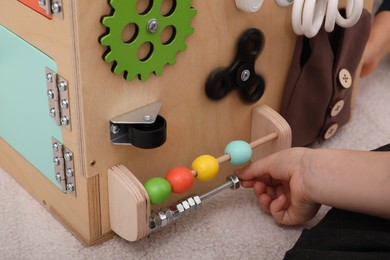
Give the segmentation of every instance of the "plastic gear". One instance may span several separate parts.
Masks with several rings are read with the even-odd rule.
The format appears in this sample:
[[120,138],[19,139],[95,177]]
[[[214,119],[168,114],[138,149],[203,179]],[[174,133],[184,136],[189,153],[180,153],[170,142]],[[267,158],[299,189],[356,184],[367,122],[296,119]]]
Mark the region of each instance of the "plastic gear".
[[[103,59],[108,63],[114,62],[112,66],[113,73],[117,75],[124,72],[124,77],[129,81],[133,80],[137,75],[141,81],[146,81],[151,73],[160,76],[163,72],[163,67],[167,64],[174,65],[176,62],[176,56],[179,51],[185,51],[187,47],[184,39],[195,31],[190,23],[191,19],[196,15],[197,11],[190,6],[191,0],[173,0],[173,4],[171,9],[168,13],[163,15],[160,10],[164,0],[151,0],[146,11],[140,14],[137,11],[137,0],[109,0],[112,10],[111,14],[102,18],[102,24],[107,27],[106,33],[100,37],[100,42],[103,46],[107,46],[107,51],[103,54]],[[122,37],[123,31],[129,26],[134,27],[134,34],[130,40],[124,41]],[[139,58],[138,53],[140,48],[145,45],[149,45],[149,50],[147,55],[143,58]],[[161,37],[164,30],[171,30],[170,38],[163,43]]]

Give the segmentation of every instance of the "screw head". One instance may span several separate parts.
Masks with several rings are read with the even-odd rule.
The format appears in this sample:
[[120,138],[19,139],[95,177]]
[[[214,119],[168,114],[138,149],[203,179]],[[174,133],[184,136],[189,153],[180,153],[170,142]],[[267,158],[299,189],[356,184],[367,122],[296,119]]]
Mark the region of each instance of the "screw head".
[[61,174],[59,173],[57,173],[55,178],[59,183],[61,180]]
[[68,109],[69,105],[69,104],[68,100],[64,99],[62,101],[61,99],[60,106],[60,107],[64,109]]
[[156,19],[152,19],[148,22],[147,27],[147,28],[150,33],[154,33],[158,30],[159,24],[157,20]]
[[46,76],[46,80],[49,82],[53,82],[53,74],[51,73],[47,73]]
[[47,95],[49,99],[54,99],[54,91],[50,89],[50,90],[47,91]]
[[73,192],[75,188],[74,189],[74,184],[73,183],[69,183],[68,185],[67,183],[66,190],[69,192]]
[[64,116],[62,117],[61,118],[61,125],[69,125],[69,121],[68,117]]
[[245,69],[247,70],[243,70],[241,74],[241,80],[245,82],[246,81],[249,79],[251,74],[249,70]]
[[60,81],[58,84],[58,86],[59,90],[64,91],[68,90],[67,89],[67,83],[64,81]]
[[53,146],[52,144],[53,151],[58,151],[59,150],[59,146],[58,143],[53,143]]
[[112,126],[111,124],[111,133],[114,134],[118,134],[120,130],[120,127],[117,125],[113,124]]
[[74,170],[72,168],[68,168],[66,171],[66,176],[69,177],[73,177],[74,175]]
[[145,115],[143,119],[144,119],[144,121],[148,122],[152,120],[152,116],[148,115]]
[[49,112],[49,115],[54,118],[56,117],[56,112],[55,108],[51,108]]
[[60,4],[61,3],[55,2],[53,3],[52,4],[51,9],[54,14],[60,13],[62,8]]
[[70,152],[66,152],[64,155],[64,159],[67,161],[71,161],[73,158],[72,153]]
[[39,5],[42,7],[44,7],[46,5],[46,1],[44,0],[38,0]]
[[57,157],[56,156],[53,160],[54,165],[56,166],[60,165],[60,159]]

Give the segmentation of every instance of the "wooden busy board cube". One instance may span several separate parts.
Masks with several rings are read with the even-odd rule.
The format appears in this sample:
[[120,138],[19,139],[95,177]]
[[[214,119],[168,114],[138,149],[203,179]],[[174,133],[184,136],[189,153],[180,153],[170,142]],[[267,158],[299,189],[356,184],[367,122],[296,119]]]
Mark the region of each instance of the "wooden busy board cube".
[[[233,0],[194,1],[186,0],[146,1],[126,0],[99,1],[51,0],[3,0],[0,14],[0,164],[56,218],[87,246],[109,239],[113,234],[110,226],[108,188],[108,169],[119,164],[126,168],[142,183],[153,177],[165,175],[168,170],[177,165],[189,167],[193,159],[202,154],[220,155],[229,141],[237,139],[250,141],[252,122],[252,111],[262,103],[278,111],[280,105],[296,37],[291,28],[291,8],[281,8],[273,1],[265,1],[259,12],[249,13],[239,10]],[[261,46],[257,46],[258,55],[249,59],[254,63],[245,71],[241,70],[239,80],[244,81],[255,73],[265,81],[265,92],[255,100],[245,100],[237,89],[231,91],[223,98],[215,100],[206,95],[205,87],[210,75],[218,69],[232,67],[240,51],[237,47],[244,32],[252,28],[259,30],[263,36]],[[147,150],[140,145],[113,145],[112,135],[116,131],[113,119],[158,104],[157,112],[167,123],[165,136]],[[223,182],[235,167],[223,164],[217,178],[209,182],[196,182],[190,193],[202,193]],[[137,51],[127,57],[118,46],[126,47]],[[164,48],[158,48],[150,38],[160,38]],[[166,16],[148,17],[148,11],[161,12]],[[120,16],[125,15],[135,18],[123,23]],[[157,115],[141,114],[146,122]],[[144,45],[136,47],[137,38],[143,39]],[[172,196],[168,203],[178,200],[181,196]]]

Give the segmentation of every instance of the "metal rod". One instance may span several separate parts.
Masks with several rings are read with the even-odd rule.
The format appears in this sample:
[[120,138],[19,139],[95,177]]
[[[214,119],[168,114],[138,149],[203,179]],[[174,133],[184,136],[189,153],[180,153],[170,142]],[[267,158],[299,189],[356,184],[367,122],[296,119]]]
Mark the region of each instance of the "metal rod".
[[203,202],[203,200],[215,195],[220,192],[229,188],[236,191],[240,186],[240,181],[238,177],[234,175],[227,177],[227,181],[220,186],[200,196],[190,197],[182,201],[172,205],[166,209],[160,209],[156,212],[151,212],[150,223],[150,228],[152,232],[156,231],[177,220],[183,216],[198,209]]
[[232,187],[233,185],[233,183],[229,181],[216,188],[205,193],[199,196],[202,201],[208,198],[217,194],[218,193],[222,192],[222,191]]
[[227,177],[227,182],[199,196],[202,201],[223,191],[229,188],[234,190],[239,188],[240,186],[240,182],[237,176],[232,175],[232,176]]

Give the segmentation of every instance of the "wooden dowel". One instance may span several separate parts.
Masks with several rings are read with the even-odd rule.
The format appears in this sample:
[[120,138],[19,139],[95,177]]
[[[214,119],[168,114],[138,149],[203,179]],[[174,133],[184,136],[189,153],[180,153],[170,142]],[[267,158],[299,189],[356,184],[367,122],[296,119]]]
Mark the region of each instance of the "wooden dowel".
[[[268,142],[277,138],[278,136],[279,135],[275,132],[273,132],[269,134],[254,141],[249,144],[252,149],[254,149]],[[225,154],[217,158],[217,160],[220,164],[226,162],[230,160],[231,158],[229,154]]]
[[225,162],[230,161],[231,158],[229,154],[225,154],[217,158],[218,163],[220,164]]
[[[254,149],[270,141],[278,138],[278,134],[275,132],[273,132],[269,134],[258,139],[254,141],[249,144],[252,149]],[[225,154],[217,158],[218,163],[220,164],[230,161],[231,158],[229,154]],[[195,176],[197,176],[197,172],[195,170],[191,170],[192,174]]]
[[250,143],[251,148],[254,149],[257,147],[262,145],[270,141],[278,138],[278,134],[275,132],[273,132],[269,134]]

